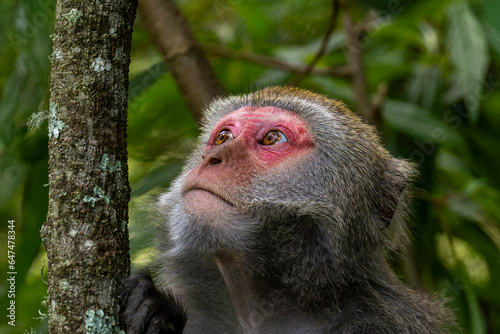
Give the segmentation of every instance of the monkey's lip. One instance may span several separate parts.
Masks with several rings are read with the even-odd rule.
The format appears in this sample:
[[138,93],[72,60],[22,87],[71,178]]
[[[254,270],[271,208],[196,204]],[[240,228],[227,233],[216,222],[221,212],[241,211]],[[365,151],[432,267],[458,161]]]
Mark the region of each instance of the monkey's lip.
[[226,204],[234,208],[236,206],[224,197],[213,191],[208,189],[196,186],[193,187],[190,187],[183,191],[182,194],[184,196],[191,192],[200,192],[207,193],[217,198]]

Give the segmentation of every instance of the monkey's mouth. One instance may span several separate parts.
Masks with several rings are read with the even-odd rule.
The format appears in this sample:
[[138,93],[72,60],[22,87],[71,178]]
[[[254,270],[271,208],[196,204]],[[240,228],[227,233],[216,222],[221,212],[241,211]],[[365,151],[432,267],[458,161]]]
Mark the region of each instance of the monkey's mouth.
[[231,207],[235,208],[236,206],[230,201],[224,197],[213,191],[205,188],[197,187],[191,187],[182,192],[182,194],[185,198],[188,194],[195,195],[196,197],[200,197],[200,199],[206,198],[207,196],[214,197],[218,200]]

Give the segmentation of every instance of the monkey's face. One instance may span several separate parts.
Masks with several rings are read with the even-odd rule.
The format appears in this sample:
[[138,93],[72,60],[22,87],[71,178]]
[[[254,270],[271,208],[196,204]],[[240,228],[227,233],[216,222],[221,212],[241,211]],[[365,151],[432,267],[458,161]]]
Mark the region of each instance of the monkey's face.
[[[312,226],[321,230],[326,248],[332,250],[332,254],[343,254],[346,249],[352,251],[349,241],[353,234],[368,246],[383,239],[381,232],[389,225],[396,211],[401,193],[413,168],[407,162],[392,158],[381,145],[375,131],[339,101],[298,89],[271,87],[247,95],[227,97],[214,101],[207,109],[202,141],[189,160],[182,175],[174,182],[170,192],[162,196],[158,204],[161,213],[166,214],[168,236],[173,248],[180,252],[187,250],[203,252],[221,249],[245,250],[259,244],[273,244],[276,240],[276,231],[285,233],[280,242],[286,246],[295,244],[288,239],[304,237],[304,233],[316,233]],[[273,228],[275,233],[268,233]]]
[[244,195],[253,186],[253,182],[261,175],[271,175],[280,171],[309,154],[314,148],[310,131],[305,121],[295,114],[286,110],[274,107],[251,107],[247,106],[232,112],[220,119],[212,131],[203,151],[201,163],[187,173],[181,191],[182,199],[185,210],[193,216],[215,224],[228,212],[243,212],[245,207]]

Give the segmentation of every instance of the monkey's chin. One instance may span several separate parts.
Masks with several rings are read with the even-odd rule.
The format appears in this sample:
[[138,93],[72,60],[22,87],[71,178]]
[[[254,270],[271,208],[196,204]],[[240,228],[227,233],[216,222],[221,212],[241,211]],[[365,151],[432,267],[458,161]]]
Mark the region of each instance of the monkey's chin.
[[209,191],[201,189],[193,189],[186,192],[183,196],[183,203],[185,211],[192,215],[203,220],[216,220],[228,213],[237,213],[238,211],[235,206],[230,203],[219,196]]

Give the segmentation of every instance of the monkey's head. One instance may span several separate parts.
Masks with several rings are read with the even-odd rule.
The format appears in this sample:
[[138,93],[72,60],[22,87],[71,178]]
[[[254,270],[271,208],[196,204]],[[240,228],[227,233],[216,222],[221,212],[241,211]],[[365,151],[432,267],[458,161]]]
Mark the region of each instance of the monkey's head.
[[384,230],[390,225],[400,201],[401,194],[414,170],[409,163],[393,158],[381,145],[372,127],[364,123],[341,102],[305,90],[282,87],[271,87],[246,95],[222,98],[212,103],[207,110],[199,147],[194,151],[183,173],[174,184],[170,192],[160,198],[160,206],[169,216],[168,231],[174,251],[204,253],[221,250],[276,252],[276,262],[287,253],[320,257],[318,266],[357,266],[362,257],[381,250],[385,241]]

